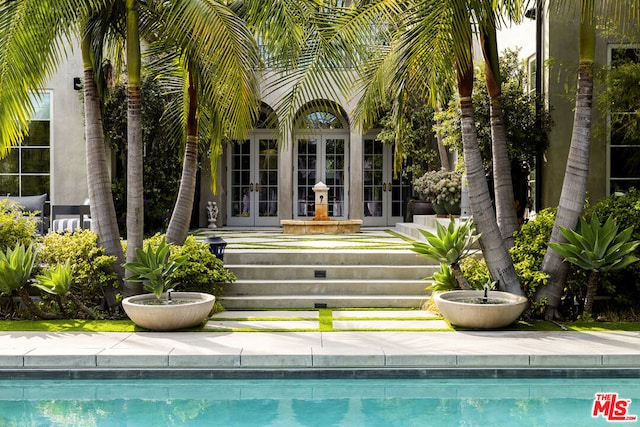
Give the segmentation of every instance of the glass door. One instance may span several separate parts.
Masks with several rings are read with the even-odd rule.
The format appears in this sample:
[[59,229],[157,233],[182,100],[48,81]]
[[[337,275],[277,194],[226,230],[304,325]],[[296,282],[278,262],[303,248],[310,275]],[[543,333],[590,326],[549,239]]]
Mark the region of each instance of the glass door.
[[371,226],[391,226],[398,222],[403,222],[406,208],[406,202],[411,195],[412,190],[410,181],[402,177],[401,170],[398,174],[400,178],[394,178],[393,169],[393,147],[372,138],[365,138],[363,149],[363,163],[364,225]]
[[241,142],[235,141],[231,143],[230,158],[229,180],[230,181],[228,226],[279,226],[278,201],[278,144],[276,139],[255,136]]
[[296,198],[295,202],[296,210],[296,217],[313,217],[315,213],[313,186],[320,181],[324,182],[329,188],[328,215],[332,218],[346,218],[346,203],[347,185],[345,180],[346,164],[346,147],[347,135],[341,134],[321,134],[323,135],[297,137],[297,156],[295,176]]

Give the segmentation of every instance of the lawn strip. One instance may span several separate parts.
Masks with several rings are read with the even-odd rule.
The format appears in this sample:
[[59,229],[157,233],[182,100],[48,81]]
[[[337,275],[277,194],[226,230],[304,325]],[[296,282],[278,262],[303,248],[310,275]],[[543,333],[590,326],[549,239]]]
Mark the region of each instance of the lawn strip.
[[334,331],[333,324],[333,315],[332,317],[333,309],[319,309],[319,319],[320,331]]

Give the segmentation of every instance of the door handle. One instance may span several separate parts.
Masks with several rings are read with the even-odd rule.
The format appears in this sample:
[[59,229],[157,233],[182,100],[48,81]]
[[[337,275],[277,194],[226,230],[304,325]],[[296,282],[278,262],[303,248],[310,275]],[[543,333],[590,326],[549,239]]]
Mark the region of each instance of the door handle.
[[249,191],[252,192],[254,191],[254,185],[255,184],[251,183],[249,185]]
[[256,192],[259,191],[259,183],[256,183],[255,186],[255,190]]

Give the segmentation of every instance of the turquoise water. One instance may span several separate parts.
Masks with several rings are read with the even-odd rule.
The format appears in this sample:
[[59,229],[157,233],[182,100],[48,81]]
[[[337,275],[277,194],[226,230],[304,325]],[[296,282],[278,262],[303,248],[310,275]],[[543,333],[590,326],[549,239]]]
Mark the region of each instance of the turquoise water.
[[[0,426],[229,426],[455,426],[571,426],[610,425],[601,410],[598,418],[591,417],[596,393],[617,393],[619,399],[629,399],[626,415],[640,415],[640,379],[391,379],[305,380],[0,380]],[[617,425],[638,425],[638,421],[613,423]]]

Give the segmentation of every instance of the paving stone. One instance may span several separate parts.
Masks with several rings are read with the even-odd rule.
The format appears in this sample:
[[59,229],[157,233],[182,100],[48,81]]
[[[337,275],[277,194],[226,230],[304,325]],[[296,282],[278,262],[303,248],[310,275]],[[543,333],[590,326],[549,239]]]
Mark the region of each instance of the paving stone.
[[406,330],[413,329],[450,329],[449,325],[443,320],[345,320],[333,320],[333,329],[348,329],[352,330],[356,329],[377,330],[383,330],[388,329],[395,330],[402,329]]
[[267,330],[310,329],[319,329],[319,321],[299,321],[289,320],[277,321],[261,320],[239,321],[223,321],[209,320],[203,329],[209,330],[222,329],[244,329]]
[[332,310],[332,316],[335,320],[343,317],[356,318],[388,318],[392,319],[405,318],[429,318],[438,317],[437,315],[429,311],[423,310]]
[[254,311],[248,310],[239,310],[237,311],[226,311],[214,314],[210,319],[223,318],[227,319],[240,318],[277,318],[281,319],[292,318],[319,318],[319,313],[317,310],[299,311],[277,310]]

